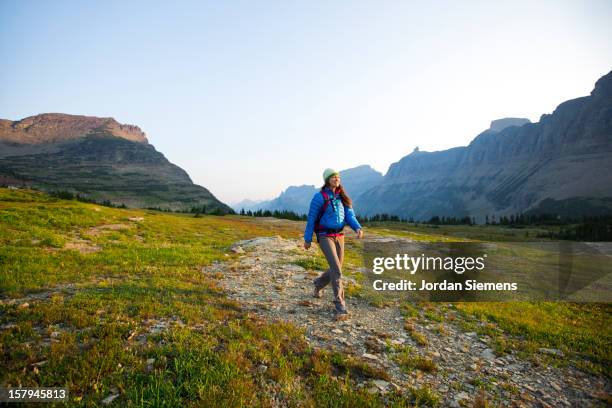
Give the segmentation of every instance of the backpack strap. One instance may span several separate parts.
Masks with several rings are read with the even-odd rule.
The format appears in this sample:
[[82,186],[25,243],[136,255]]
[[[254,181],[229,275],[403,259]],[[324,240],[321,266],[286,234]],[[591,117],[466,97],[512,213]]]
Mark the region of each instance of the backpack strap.
[[320,221],[330,202],[330,198],[326,191],[322,190],[321,193],[324,199],[324,202],[320,209],[315,222],[315,228],[314,226],[315,233],[324,230],[320,225]]

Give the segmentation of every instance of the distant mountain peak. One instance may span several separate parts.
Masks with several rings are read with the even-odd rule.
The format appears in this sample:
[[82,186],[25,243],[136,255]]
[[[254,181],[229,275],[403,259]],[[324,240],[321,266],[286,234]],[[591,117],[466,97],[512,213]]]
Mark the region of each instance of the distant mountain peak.
[[342,177],[348,176],[351,177],[365,177],[363,176],[370,177],[382,177],[381,173],[377,171],[368,164],[364,164],[352,168],[341,170],[340,173]]
[[303,184],[304,185],[295,186],[291,186],[287,187],[284,191],[281,192],[281,194],[292,193],[297,191],[310,190],[316,188],[316,186]]
[[53,143],[82,138],[96,131],[102,131],[114,136],[135,142],[148,143],[145,133],[138,126],[127,124],[122,124],[110,117],[105,118],[92,116],[74,115],[59,113],[43,113],[16,121],[0,119],[0,142],[24,144],[30,144]]

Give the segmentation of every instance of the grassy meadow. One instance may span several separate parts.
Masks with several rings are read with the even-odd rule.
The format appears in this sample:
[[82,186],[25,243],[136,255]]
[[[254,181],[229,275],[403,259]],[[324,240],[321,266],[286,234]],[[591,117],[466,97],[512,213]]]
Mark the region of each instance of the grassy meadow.
[[[425,311],[425,319],[435,322],[458,321],[467,330],[490,336],[497,352],[503,354],[512,349],[519,351],[521,355],[537,364],[551,364],[560,366],[571,364],[593,374],[611,377],[612,347],[612,305],[608,303],[530,302],[464,302],[451,304],[424,303],[402,305],[406,309],[420,308]],[[395,222],[387,222],[372,226],[367,230],[372,233],[407,237],[416,241],[437,242],[479,241],[486,242],[496,242],[547,241],[534,238],[539,233],[546,232],[543,228],[533,227],[518,229],[494,225],[457,226],[453,225],[434,227],[421,224],[417,226]],[[564,354],[563,358],[538,354],[540,348],[558,349]],[[520,267],[533,267],[535,263],[523,262]],[[414,318],[418,314],[410,313],[409,318]],[[525,258],[536,256],[530,252]]]
[[[141,210],[110,208],[92,204],[54,198],[38,191],[0,189],[0,384],[15,387],[68,387],[70,395],[69,406],[97,406],[109,395],[120,394],[115,403],[122,406],[269,406],[279,399],[290,405],[319,406],[393,406],[436,405],[429,390],[412,390],[408,397],[392,393],[384,397],[353,387],[352,378],[385,378],[385,372],[378,372],[340,354],[310,349],[300,329],[289,324],[265,322],[244,311],[217,286],[214,275],[201,273],[203,268],[215,262],[234,262],[237,256],[228,249],[234,241],[260,236],[301,237],[304,223],[237,216],[187,215]],[[610,376],[611,308],[605,304],[520,303],[403,304],[405,319],[456,320],[468,330],[492,335],[499,352],[514,348],[543,363],[572,364],[597,375]],[[366,233],[404,236],[426,241],[463,240],[508,240],[534,239],[536,231],[509,231],[500,227],[408,227],[390,224],[366,227]],[[357,283],[347,288],[347,296],[364,296],[356,269],[362,261],[359,241],[347,240],[346,267]],[[316,270],[325,266],[321,253],[313,251],[300,265]],[[537,355],[538,347],[559,348],[567,358]],[[427,310],[422,317],[415,310]]]
[[[275,399],[308,406],[382,406],[381,397],[351,388],[350,378],[354,376],[377,377],[385,374],[368,371],[359,363],[334,354],[310,350],[301,331],[287,324],[263,322],[245,313],[219,289],[213,277],[202,274],[202,268],[216,261],[231,262],[235,255],[228,249],[234,241],[259,236],[300,237],[299,223],[263,223],[258,219],[236,216],[193,216],[150,211],[118,209],[58,199],[33,191],[0,189],[0,315],[1,383],[10,387],[60,386],[69,388],[71,406],[96,406],[109,395],[121,394],[116,402],[123,406],[270,406]],[[394,405],[405,406],[411,402],[398,397]],[[35,300],[18,300],[28,295]]]

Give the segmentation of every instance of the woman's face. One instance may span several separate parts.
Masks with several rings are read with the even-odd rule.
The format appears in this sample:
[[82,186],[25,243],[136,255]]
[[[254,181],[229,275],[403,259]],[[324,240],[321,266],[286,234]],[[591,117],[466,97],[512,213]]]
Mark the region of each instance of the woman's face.
[[329,183],[332,188],[338,187],[340,184],[340,176],[338,175],[334,175],[329,178]]

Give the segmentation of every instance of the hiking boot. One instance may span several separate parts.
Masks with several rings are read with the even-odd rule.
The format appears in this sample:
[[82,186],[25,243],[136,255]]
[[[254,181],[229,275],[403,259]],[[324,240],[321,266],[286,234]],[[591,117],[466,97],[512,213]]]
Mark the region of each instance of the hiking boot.
[[340,303],[336,303],[335,306],[335,313],[337,318],[345,317],[348,316],[349,313],[345,306],[346,305],[344,305]]
[[321,289],[318,288],[314,283],[313,281],[314,288],[313,293],[313,297],[316,298],[321,298]]

